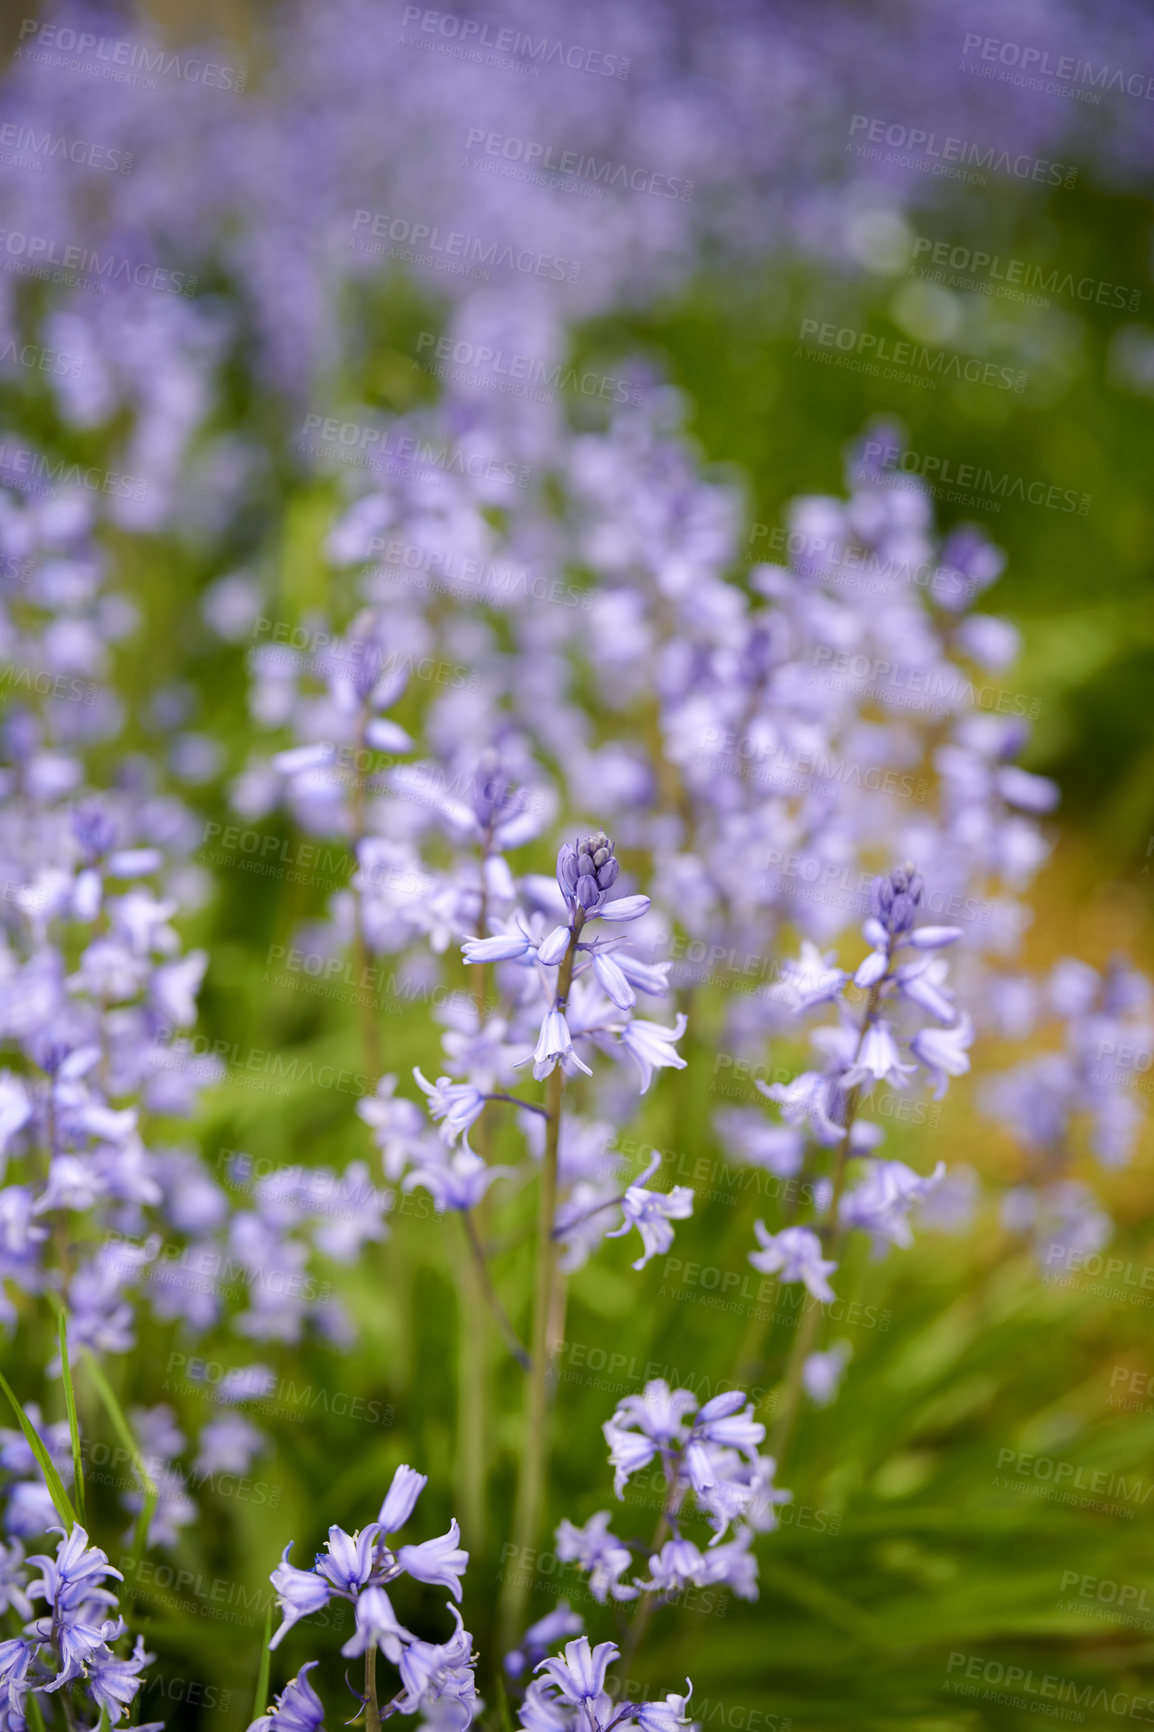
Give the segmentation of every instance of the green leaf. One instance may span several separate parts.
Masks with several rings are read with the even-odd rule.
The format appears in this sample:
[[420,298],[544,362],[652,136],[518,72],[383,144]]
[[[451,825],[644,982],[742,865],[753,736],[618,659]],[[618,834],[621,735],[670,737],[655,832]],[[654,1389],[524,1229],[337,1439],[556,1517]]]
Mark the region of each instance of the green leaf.
[[253,1712],[251,1718],[255,1720],[265,1715],[268,1707],[268,1698],[271,1656],[269,1646],[272,1624],[272,1605],[266,1610],[260,1662],[254,1700]]
[[34,1692],[29,1692],[26,1702],[26,1715],[33,1732],[46,1732],[40,1703],[37,1700]]
[[158,1500],[158,1489],[144,1463],[129,1425],[118,1400],[103,1370],[87,1347],[84,1351],[84,1359],[97,1390],[121,1442],[128,1452],[143,1491],[143,1503],[137,1519],[132,1554],[134,1579],[145,1550],[152,1517]]
[[1,1372],[0,1385],[8,1399],[31,1448],[42,1469],[49,1492],[56,1510],[69,1529],[78,1524],[78,1518],[59,1474],[44,1444],[26,1415],[22,1406]]
[[64,1306],[57,1301],[58,1311],[58,1328],[63,1380],[70,1431],[74,1472],[74,1491],[81,1524],[86,1526],[85,1501],[85,1492],[77,1411],[67,1343],[67,1314]]

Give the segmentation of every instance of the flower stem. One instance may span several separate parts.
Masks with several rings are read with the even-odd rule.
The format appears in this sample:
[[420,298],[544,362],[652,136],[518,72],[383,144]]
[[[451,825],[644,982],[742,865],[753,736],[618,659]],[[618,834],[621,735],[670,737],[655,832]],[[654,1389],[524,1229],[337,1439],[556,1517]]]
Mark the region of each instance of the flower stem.
[[370,1732],[375,1732],[380,1724],[380,1713],[377,1690],[376,1664],[377,1648],[375,1643],[370,1643],[365,1653],[365,1723]]
[[[374,1084],[381,1074],[381,1059],[373,993],[365,989],[364,984],[370,978],[367,945],[364,928],[364,892],[360,889],[353,889],[353,950],[360,992],[361,1031],[365,1061],[370,1079]],[[365,778],[357,769],[351,795],[351,843],[356,868],[360,868],[359,845],[364,838],[365,820]],[[365,714],[358,737],[358,744],[363,749],[365,744],[364,731],[368,718]]]
[[[462,1520],[471,1551],[484,1552],[486,1467],[484,1449],[485,1426],[486,1366],[483,1291],[475,1258],[470,1255],[457,1266],[458,1322],[457,1478]],[[463,1215],[467,1235],[471,1226],[466,1211]]]
[[[514,1537],[519,1556],[533,1547],[537,1538],[546,1479],[548,1406],[552,1371],[550,1322],[554,1309],[557,1252],[553,1237],[558,1186],[558,1163],[564,1071],[558,1062],[547,1078],[545,1104],[548,1112],[539,1192],[530,1374],[526,1391],[524,1440],[514,1517]],[[520,1571],[507,1573],[503,1584],[500,1624],[502,1652],[510,1651],[523,1629],[529,1590],[527,1578]],[[571,942],[559,970],[555,1008],[564,1010],[572,981],[577,941],[584,917],[578,912],[573,918]]]
[[470,1266],[476,1277],[476,1293],[492,1310],[513,1356],[524,1369],[530,1369],[531,1361],[530,1356],[520,1341],[494,1288],[472,1214],[467,1210],[462,1210],[462,1218],[471,1254]]
[[[799,1413],[804,1364],[813,1347],[824,1312],[820,1303],[816,1303],[801,1319],[787,1365],[781,1402],[769,1440],[769,1452],[780,1465]],[[838,1144],[834,1164],[832,1192],[824,1226],[818,1229],[828,1254],[836,1257],[843,1236],[839,1221],[839,1206],[846,1182],[852,1132],[861,1098],[861,1087],[856,1085],[847,1095],[843,1119],[845,1134]],[[862,1018],[854,1063],[858,1062],[889,972],[870,989]]]

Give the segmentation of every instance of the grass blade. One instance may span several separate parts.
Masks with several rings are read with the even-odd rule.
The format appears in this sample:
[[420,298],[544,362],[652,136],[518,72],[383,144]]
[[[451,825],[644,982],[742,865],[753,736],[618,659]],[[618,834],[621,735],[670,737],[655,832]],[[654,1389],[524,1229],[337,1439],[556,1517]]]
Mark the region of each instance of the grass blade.
[[31,1449],[40,1465],[55,1508],[68,1529],[78,1524],[78,1518],[59,1474],[43,1442],[28,1418],[19,1400],[4,1377],[0,1372],[0,1385],[9,1400]]
[[67,1342],[67,1314],[63,1305],[58,1306],[58,1326],[62,1373],[70,1431],[74,1472],[74,1494],[81,1524],[86,1526],[85,1492],[77,1410]]
[[121,1443],[128,1452],[142,1488],[143,1500],[136,1524],[132,1554],[134,1579],[145,1550],[152,1517],[158,1500],[158,1489],[141,1456],[136,1441],[118,1400],[101,1366],[89,1350],[84,1348],[84,1358],[90,1374]]
[[272,1605],[266,1611],[261,1656],[256,1687],[252,1717],[253,1721],[265,1715],[268,1707],[268,1698],[271,1656],[269,1648],[272,1626]]

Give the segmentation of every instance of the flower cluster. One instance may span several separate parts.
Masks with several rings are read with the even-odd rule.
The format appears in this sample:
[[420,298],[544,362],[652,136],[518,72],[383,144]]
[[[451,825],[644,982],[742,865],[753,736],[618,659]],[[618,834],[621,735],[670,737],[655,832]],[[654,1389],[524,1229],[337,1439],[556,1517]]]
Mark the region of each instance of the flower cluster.
[[[529,1685],[519,1712],[521,1732],[612,1732],[620,1726],[627,1732],[675,1732],[693,1727],[688,1710],[693,1687],[687,1678],[685,1695],[669,1694],[661,1701],[638,1703],[622,1699],[608,1689],[607,1670],[621,1654],[616,1644],[604,1641],[592,1648],[587,1637],[582,1635],[566,1643],[563,1655],[542,1659],[534,1669],[538,1675]],[[542,1635],[548,1619],[533,1628]],[[557,1640],[556,1634],[548,1633],[543,1639]],[[559,1622],[555,1613],[550,1621]]]
[[[588,1574],[590,1591],[597,1600],[633,1600],[640,1592],[670,1598],[687,1587],[723,1583],[745,1600],[757,1598],[757,1565],[751,1550],[756,1533],[772,1532],[778,1525],[774,1509],[792,1494],[774,1487],[775,1460],[759,1453],[766,1427],[753,1418],[753,1406],[741,1390],[728,1391],[702,1403],[687,1389],[672,1390],[664,1380],[652,1380],[640,1395],[625,1397],[603,1429],[610,1448],[616,1497],[622,1499],[631,1476],[659,1462],[664,1486],[659,1535],[669,1534],[649,1549],[648,1574],[622,1579],[633,1564],[633,1549],[609,1531],[610,1513],[600,1510],[580,1528],[565,1520],[556,1531],[557,1556]],[[704,1550],[681,1530],[692,1513],[705,1517],[714,1532]]]
[[[94,1710],[114,1726],[125,1718],[143,1681],[141,1673],[154,1656],[145,1653],[142,1638],[138,1636],[131,1656],[118,1655],[115,1649],[127,1632],[124,1620],[116,1611],[117,1595],[104,1584],[108,1578],[124,1579],[100,1548],[91,1545],[85,1528],[75,1524],[68,1532],[58,1527],[50,1530],[62,1534],[54,1557],[37,1553],[24,1561],[19,1544],[0,1550],[0,1604],[11,1606],[24,1622],[22,1635],[0,1641],[0,1718],[16,1732],[28,1723],[33,1696],[60,1698],[69,1725],[75,1725],[74,1711]],[[44,1612],[37,1616],[31,1601],[44,1601]],[[40,1575],[30,1581],[27,1571],[37,1565]]]
[[[340,1651],[348,1657],[368,1655],[370,1666],[378,1649],[400,1672],[401,1686],[386,1711],[406,1714],[425,1713],[455,1732],[468,1727],[478,1706],[471,1639],[456,1608],[469,1555],[459,1547],[459,1528],[454,1518],[446,1535],[422,1542],[393,1545],[393,1536],[410,1520],[428,1477],[403,1464],[396,1470],[375,1522],[352,1534],[331,1526],[326,1546],[309,1571],[288,1563],[291,1541],[271,1577],[283,1619],[269,1646],[275,1649],[294,1625],[339,1598],[354,1605],[355,1629]],[[386,1588],[402,1577],[449,1589],[456,1630],[444,1644],[419,1640],[397,1620]],[[283,1726],[288,1709],[308,1727],[320,1726],[321,1710],[304,1668],[282,1695],[276,1712],[255,1724],[265,1727],[274,1721]]]

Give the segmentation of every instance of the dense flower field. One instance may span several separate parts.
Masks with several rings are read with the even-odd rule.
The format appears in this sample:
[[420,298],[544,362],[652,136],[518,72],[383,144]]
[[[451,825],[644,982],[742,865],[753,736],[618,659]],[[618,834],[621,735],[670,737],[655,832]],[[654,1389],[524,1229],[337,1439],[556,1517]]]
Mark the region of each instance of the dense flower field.
[[[292,1732],[406,1716],[434,1732],[774,1732],[855,1724],[880,1729],[1150,1722],[1150,1160],[1145,1116],[1154,1038],[1144,867],[1151,744],[1130,734],[1130,654],[1149,654],[1148,505],[1130,417],[1152,388],[1147,193],[1154,31],[1141,9],[1049,6],[519,5],[452,13],[376,0],[301,5],[164,23],[94,3],[12,20],[0,137],[0,744],[0,1608],[0,1732],[168,1725]],[[1086,726],[1101,670],[1118,706]]]

